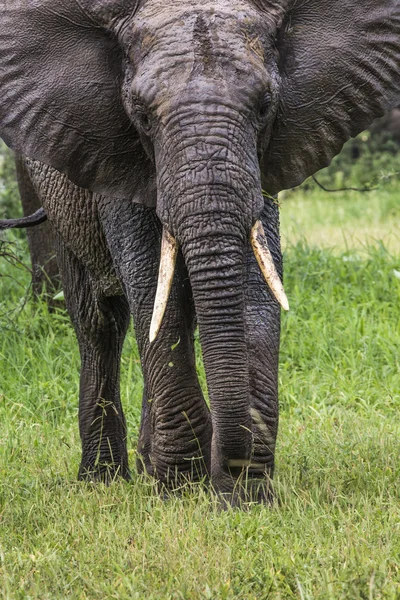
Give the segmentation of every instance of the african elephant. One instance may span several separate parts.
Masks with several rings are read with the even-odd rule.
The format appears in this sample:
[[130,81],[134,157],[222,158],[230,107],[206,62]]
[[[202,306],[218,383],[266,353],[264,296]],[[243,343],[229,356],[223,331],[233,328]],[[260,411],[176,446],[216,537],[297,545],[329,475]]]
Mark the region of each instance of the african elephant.
[[[273,198],[281,189],[294,187],[329,162],[347,140],[398,103],[400,98],[400,0],[103,0],[0,0],[0,134],[8,145],[24,155],[28,174],[57,233],[58,256],[68,309],[77,334],[82,359],[79,420],[83,451],[79,478],[108,479],[118,475],[129,478],[125,424],[119,393],[120,354],[129,319],[133,315],[145,383],[139,441],[140,468],[155,476],[162,486],[172,488],[184,481],[210,477],[214,489],[224,501],[234,504],[250,499],[262,502],[270,499],[278,421],[278,364],[281,306],[289,308],[283,288],[278,208]],[[211,409],[206,406],[196,374],[193,336],[198,323]]]

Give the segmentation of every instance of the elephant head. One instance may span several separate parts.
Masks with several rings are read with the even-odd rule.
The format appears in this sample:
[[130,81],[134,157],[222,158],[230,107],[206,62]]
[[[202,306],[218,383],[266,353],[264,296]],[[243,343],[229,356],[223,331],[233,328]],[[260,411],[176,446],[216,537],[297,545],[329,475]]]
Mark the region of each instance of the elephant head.
[[125,199],[155,207],[164,229],[159,289],[151,331],[152,341],[158,332],[170,288],[178,244],[182,250],[193,292],[213,413],[214,444],[233,466],[250,460],[254,417],[249,406],[249,366],[245,318],[245,253],[249,240],[275,297],[287,309],[287,301],[268,249],[260,219],[264,203],[262,188],[272,197],[283,189],[293,187],[330,162],[348,138],[362,131],[372,120],[400,102],[400,1],[392,0],[142,0],[0,0],[0,136],[17,151],[55,167],[78,185],[117,200]]

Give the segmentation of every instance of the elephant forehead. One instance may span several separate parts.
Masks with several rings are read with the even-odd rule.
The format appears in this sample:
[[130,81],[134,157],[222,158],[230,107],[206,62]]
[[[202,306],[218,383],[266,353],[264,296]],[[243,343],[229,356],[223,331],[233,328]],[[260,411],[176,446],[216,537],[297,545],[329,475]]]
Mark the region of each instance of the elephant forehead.
[[133,63],[137,62],[137,75],[136,80],[142,91],[146,88],[149,98],[161,90],[164,95],[169,92],[175,93],[177,87],[185,88],[197,75],[219,80],[222,87],[232,78],[238,86],[242,80],[247,86],[257,84],[257,79],[265,84],[265,71],[264,64],[267,38],[265,24],[260,13],[247,2],[236,0],[229,2],[225,0],[215,1],[171,3],[167,0],[164,4],[157,2],[147,2],[135,19],[133,35],[134,42],[132,56]]
[[210,45],[223,56],[226,50],[240,54],[246,47],[253,51],[260,51],[255,44],[249,43],[251,37],[261,36],[263,32],[261,25],[261,15],[246,2],[238,1],[228,4],[225,0],[210,2],[206,0],[204,3],[194,2],[186,2],[170,4],[167,0],[162,8],[157,2],[148,2],[135,19],[134,27],[135,31],[134,35],[138,40],[141,52],[144,56],[151,50],[163,48],[175,52],[180,43],[184,50],[186,44],[192,44],[192,48],[195,53],[199,46],[205,48],[205,45]]
[[143,21],[152,20],[153,23],[171,23],[179,19],[185,19],[185,17],[202,12],[207,12],[210,14],[216,14],[228,16],[234,15],[238,19],[245,17],[252,17],[257,18],[258,13],[248,0],[205,0],[202,2],[198,0],[182,0],[180,3],[175,0],[150,0],[144,4],[142,8],[137,12],[138,21],[143,20]]

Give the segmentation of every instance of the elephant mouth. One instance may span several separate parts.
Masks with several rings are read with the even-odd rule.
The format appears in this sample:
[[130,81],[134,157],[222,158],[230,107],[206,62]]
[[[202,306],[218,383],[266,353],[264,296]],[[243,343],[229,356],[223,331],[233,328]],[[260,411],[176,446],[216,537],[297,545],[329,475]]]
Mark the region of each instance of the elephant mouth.
[[[174,277],[176,260],[179,246],[178,242],[164,226],[163,231],[159,275],[156,295],[150,329],[149,338],[151,344],[155,341],[160,330],[167,305]],[[269,249],[263,226],[261,221],[257,221],[252,228],[250,236],[250,242],[255,256],[261,271],[272,293],[278,302],[285,311],[289,311],[289,303],[279,275],[274,264],[272,256]]]

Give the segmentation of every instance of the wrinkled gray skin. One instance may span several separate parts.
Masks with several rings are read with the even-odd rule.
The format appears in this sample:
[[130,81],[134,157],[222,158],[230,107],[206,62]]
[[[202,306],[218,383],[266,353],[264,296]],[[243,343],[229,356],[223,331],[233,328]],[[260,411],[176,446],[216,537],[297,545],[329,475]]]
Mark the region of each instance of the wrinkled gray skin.
[[[269,500],[278,423],[278,369],[280,308],[264,282],[249,244],[250,229],[261,217],[278,273],[282,273],[277,204],[262,197],[261,183],[271,194],[296,184],[328,162],[346,140],[399,99],[398,62],[398,2],[387,0],[381,7],[393,17],[376,35],[364,36],[356,28],[381,21],[372,0],[339,2],[312,2],[229,0],[150,0],[146,2],[102,0],[73,4],[75,12],[65,26],[72,30],[76,21],[89,14],[75,42],[72,33],[65,41],[69,59],[62,63],[61,41],[54,51],[63,76],[75,67],[80,75],[70,81],[61,104],[66,106],[75,93],[67,117],[50,120],[53,106],[39,86],[13,92],[20,83],[14,55],[8,57],[10,23],[5,20],[0,57],[5,55],[16,75],[3,76],[10,103],[3,105],[2,133],[9,144],[31,157],[25,161],[32,182],[57,233],[58,257],[68,309],[78,337],[82,361],[79,420],[83,451],[79,478],[107,479],[117,474],[129,478],[125,425],[119,392],[120,354],[130,315],[133,315],[145,382],[139,444],[139,467],[169,487],[210,476],[214,489],[233,505],[242,499]],[[121,53],[110,84],[103,87],[94,74],[86,91],[79,84],[81,72],[90,67],[89,43],[73,61],[73,45],[84,43],[96,19],[112,34],[103,45],[115,38]],[[180,248],[172,292],[159,336],[152,345],[148,338],[159,266],[161,230],[164,225],[178,240]],[[196,376],[193,337],[198,322],[211,406],[208,411]],[[118,84],[126,119],[111,139],[108,131],[119,105],[106,103]],[[60,74],[46,83],[57,103]],[[28,63],[41,43],[24,41]],[[26,95],[38,112],[32,117],[19,97]],[[93,150],[103,134],[111,149]],[[91,120],[96,124],[96,134],[90,138]],[[40,81],[39,59],[35,84]],[[84,135],[73,137],[80,126]],[[48,36],[49,23],[40,35]],[[349,55],[338,57],[343,47]],[[89,138],[92,151],[84,146]]]
[[[67,306],[78,337],[82,361],[79,417],[83,454],[79,477],[93,479],[114,477],[116,473],[129,477],[126,449],[126,432],[119,392],[119,365],[122,346],[131,312],[133,316],[145,382],[139,443],[139,469],[155,475],[159,481],[173,487],[183,480],[201,480],[212,472],[214,486],[221,491],[231,493],[234,479],[243,475],[240,463],[249,460],[257,466],[245,475],[256,479],[258,498],[268,497],[269,489],[260,485],[260,478],[272,477],[278,421],[277,375],[279,346],[280,308],[266,286],[244,231],[224,241],[231,226],[240,227],[227,197],[220,232],[216,229],[212,213],[203,212],[187,226],[194,243],[205,247],[200,261],[195,255],[187,268],[181,250],[178,257],[175,279],[163,325],[156,342],[150,345],[149,332],[159,266],[161,224],[153,209],[129,202],[118,202],[77,188],[52,168],[28,159],[26,164],[43,202],[57,229],[57,251]],[[213,424],[196,376],[193,337],[196,321],[193,293],[200,304],[197,313],[214,419]],[[271,251],[281,272],[278,206],[268,199],[263,209],[262,216]],[[79,216],[79,236],[74,222],[57,209],[61,205]],[[196,227],[203,228],[205,237],[216,235],[212,245],[191,233]],[[239,461],[235,467],[227,467],[230,460]],[[210,449],[214,431],[213,454]]]

